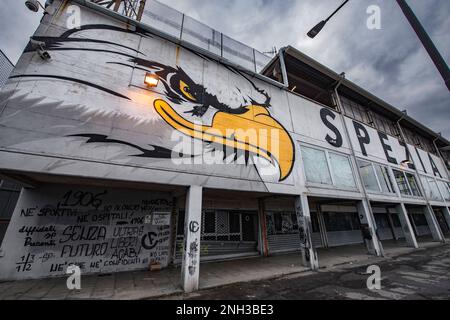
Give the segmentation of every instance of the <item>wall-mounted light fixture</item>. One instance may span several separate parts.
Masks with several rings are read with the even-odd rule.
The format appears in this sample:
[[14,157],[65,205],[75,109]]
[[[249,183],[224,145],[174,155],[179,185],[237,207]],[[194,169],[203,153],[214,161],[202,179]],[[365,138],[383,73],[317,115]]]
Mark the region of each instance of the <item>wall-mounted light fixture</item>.
[[37,41],[31,38],[30,39],[30,43],[33,49],[35,49],[39,56],[44,60],[49,60],[51,59],[51,55],[49,53],[45,48],[46,47],[46,43],[41,41]]
[[145,75],[144,82],[148,87],[156,87],[158,85],[159,81],[159,77],[155,74],[150,73],[146,73]]

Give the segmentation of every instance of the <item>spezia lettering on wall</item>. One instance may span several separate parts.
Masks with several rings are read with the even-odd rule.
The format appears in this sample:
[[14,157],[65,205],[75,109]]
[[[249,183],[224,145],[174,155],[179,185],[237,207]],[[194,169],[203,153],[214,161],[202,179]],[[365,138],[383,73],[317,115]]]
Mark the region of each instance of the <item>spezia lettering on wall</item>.
[[3,249],[4,255],[0,260],[0,279],[20,279],[64,275],[68,266],[74,264],[80,267],[82,274],[147,269],[151,263],[159,263],[163,267],[167,266],[170,248],[170,214],[172,210],[172,202],[167,194],[117,189],[102,189],[78,187],[48,186],[32,190],[24,190],[21,195],[6,234]]
[[[346,126],[349,128],[349,133],[352,144],[358,157],[367,158],[370,160],[384,162],[388,164],[398,165],[408,157],[406,149],[407,148],[414,164],[419,171],[433,175],[439,178],[446,178],[446,171],[440,159],[435,155],[429,153],[414,146],[404,143],[398,139],[378,131],[371,127],[349,118],[345,117]],[[327,130],[322,137],[327,143],[334,147],[339,148],[343,147],[344,133],[338,129],[339,120],[336,113],[326,108],[320,109],[320,117],[324,126]],[[414,169],[413,164],[409,164],[409,169]]]

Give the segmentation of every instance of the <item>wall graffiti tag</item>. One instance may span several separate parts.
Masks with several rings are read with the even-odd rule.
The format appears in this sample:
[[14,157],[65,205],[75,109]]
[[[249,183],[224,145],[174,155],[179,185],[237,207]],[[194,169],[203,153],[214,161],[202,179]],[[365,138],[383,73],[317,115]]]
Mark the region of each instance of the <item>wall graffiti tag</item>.
[[189,259],[189,265],[188,267],[189,273],[191,276],[195,274],[197,263],[197,254],[199,250],[199,248],[198,239],[195,239],[194,241],[190,243],[189,247],[189,251],[187,252]]
[[[64,275],[69,264],[79,266],[83,274],[127,270],[147,269],[150,263],[160,263],[164,268],[168,263],[170,236],[170,214],[172,207],[172,202],[166,194],[159,193],[151,194],[147,192],[124,190],[99,190],[92,188],[69,189],[61,186],[45,186],[38,189],[26,190],[21,195],[6,235],[3,250],[6,254],[0,260],[1,279],[17,279]],[[150,223],[145,224],[145,217],[154,214],[157,218]]]
[[199,230],[199,223],[196,221],[191,221],[189,224],[189,231],[193,233],[197,233]]

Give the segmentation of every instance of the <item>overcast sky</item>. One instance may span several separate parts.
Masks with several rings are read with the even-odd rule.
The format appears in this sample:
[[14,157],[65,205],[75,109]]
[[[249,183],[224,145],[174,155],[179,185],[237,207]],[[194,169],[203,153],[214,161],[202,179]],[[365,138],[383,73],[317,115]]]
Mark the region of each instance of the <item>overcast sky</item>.
[[[347,78],[401,110],[407,109],[409,115],[450,139],[450,95],[441,77],[394,0],[351,0],[325,27],[315,39],[310,39],[305,35],[309,29],[332,12],[344,0],[160,0],[163,2],[232,37],[261,51],[269,51],[274,45],[278,48],[288,45],[295,47],[338,73],[345,71]],[[0,15],[0,47],[15,64],[30,35],[38,25],[40,16],[27,10],[22,0],[2,0],[2,8]],[[419,18],[446,61],[450,62],[450,0],[407,0]],[[365,24],[369,15],[365,12],[370,5],[378,5],[381,10],[381,30],[369,30]]]

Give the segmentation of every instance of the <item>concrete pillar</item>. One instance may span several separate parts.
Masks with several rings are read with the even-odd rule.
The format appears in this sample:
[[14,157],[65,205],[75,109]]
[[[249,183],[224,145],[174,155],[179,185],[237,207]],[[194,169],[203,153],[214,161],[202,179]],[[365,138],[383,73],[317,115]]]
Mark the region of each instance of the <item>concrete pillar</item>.
[[398,212],[399,218],[406,241],[408,246],[416,248],[418,248],[418,244],[414,233],[413,227],[408,216],[408,214],[405,206],[402,202],[396,206],[396,211]]
[[309,208],[308,199],[306,195],[300,195],[296,197],[295,204],[295,208],[297,219],[299,231],[301,249],[302,255],[303,265],[312,269],[310,270],[318,270],[319,266],[317,252],[313,244],[312,239],[312,226],[310,212]]
[[430,205],[426,205],[424,208],[424,212],[427,222],[432,234],[433,240],[439,242],[445,242],[445,239],[441,230],[433,209]]
[[258,224],[259,228],[258,229],[259,239],[258,248],[261,255],[262,256],[267,257],[269,254],[267,227],[266,219],[265,204],[264,199],[258,199]]
[[200,256],[201,217],[202,211],[202,186],[190,186],[188,190],[186,200],[184,235],[184,248],[182,264],[182,285],[185,292],[190,292],[198,290],[199,282]]
[[366,199],[357,202],[357,208],[359,217],[362,225],[366,225],[370,233],[371,239],[364,239],[369,253],[378,256],[384,256],[384,253],[382,245],[378,238],[376,231],[376,226],[375,221],[373,217],[371,208],[369,204]]

